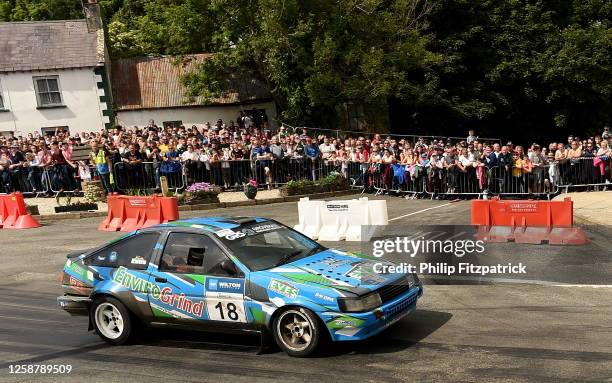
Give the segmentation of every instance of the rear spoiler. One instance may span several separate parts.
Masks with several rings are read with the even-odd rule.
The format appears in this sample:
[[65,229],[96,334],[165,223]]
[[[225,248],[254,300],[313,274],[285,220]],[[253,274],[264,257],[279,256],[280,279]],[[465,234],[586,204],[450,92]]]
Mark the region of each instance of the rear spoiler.
[[68,253],[66,257],[69,259],[71,259],[79,257],[81,255],[89,253],[92,249],[93,250],[91,247],[90,249],[86,249],[78,251],[76,251]]

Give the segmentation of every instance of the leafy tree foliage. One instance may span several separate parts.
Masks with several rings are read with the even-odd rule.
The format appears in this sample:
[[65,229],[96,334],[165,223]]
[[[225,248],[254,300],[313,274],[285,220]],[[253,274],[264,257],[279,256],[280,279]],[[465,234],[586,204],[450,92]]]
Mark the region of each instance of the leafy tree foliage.
[[83,18],[83,13],[80,1],[70,0],[0,0],[0,21],[21,21],[44,20],[53,20],[74,19]]
[[500,1],[478,0],[442,0],[429,18],[428,32],[434,35],[430,49],[443,55],[444,59],[424,74],[419,86],[420,96],[414,96],[402,108],[408,107],[417,112],[409,121],[411,128],[438,126],[446,131],[462,124],[476,127],[482,132],[510,138],[523,134],[535,139],[552,134],[562,135],[569,131],[599,133],[602,125],[609,121],[612,96],[612,31],[610,23],[612,3],[605,0],[510,0]]
[[[369,115],[384,115],[390,105],[391,128],[397,132],[463,135],[468,127],[475,127],[482,134],[512,137],[522,134],[531,138],[570,131],[595,133],[610,120],[612,93],[612,2],[606,0],[411,0],[99,0],[103,11],[110,52],[113,57],[211,52],[216,54],[197,71],[184,79],[193,96],[214,97],[231,85],[233,78],[255,78],[268,86],[285,121],[296,124],[338,126],[340,113],[346,105],[365,105]],[[83,18],[80,0],[0,0],[0,21],[41,20]]]

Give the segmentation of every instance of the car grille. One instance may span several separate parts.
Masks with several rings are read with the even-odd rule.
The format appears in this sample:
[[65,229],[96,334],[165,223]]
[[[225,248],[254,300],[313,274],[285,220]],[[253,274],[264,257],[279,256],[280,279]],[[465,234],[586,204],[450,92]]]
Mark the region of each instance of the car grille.
[[391,284],[384,286],[377,290],[380,296],[383,304],[406,292],[410,289],[409,282],[406,277],[402,277]]
[[393,319],[394,316],[403,312],[416,303],[417,298],[419,294],[414,294],[407,299],[402,301],[401,301],[394,305],[386,309],[384,314],[387,319]]

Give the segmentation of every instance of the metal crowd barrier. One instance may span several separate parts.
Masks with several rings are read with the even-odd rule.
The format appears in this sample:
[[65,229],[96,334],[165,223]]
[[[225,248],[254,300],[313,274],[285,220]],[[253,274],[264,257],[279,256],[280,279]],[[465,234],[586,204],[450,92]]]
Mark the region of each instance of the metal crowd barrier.
[[40,167],[23,167],[15,171],[9,171],[7,170],[0,172],[0,192],[5,193],[10,193],[14,191],[19,191],[27,196],[32,195],[36,196],[48,193],[50,189],[48,179],[48,175],[44,169]]
[[80,190],[80,186],[77,180],[76,170],[68,165],[57,165],[46,168],[38,167],[23,167],[15,171],[8,172],[4,171],[0,178],[3,178],[1,191],[7,193],[15,191],[19,191],[27,196],[36,196],[62,192],[73,193]]
[[[429,175],[429,169],[420,165],[406,165],[405,164],[368,164],[364,178],[364,188],[372,190],[377,194],[382,194],[388,192],[409,195],[415,198],[419,195],[423,195],[427,192],[429,183],[431,182]],[[362,165],[362,172],[364,168]]]
[[531,171],[512,167],[470,167],[464,170],[456,166],[440,169],[430,166],[423,167],[416,165],[409,166],[397,164],[369,164],[367,169],[349,164],[349,169],[354,169],[348,179],[359,180],[353,184],[366,189],[370,188],[378,194],[389,192],[412,195],[413,197],[427,193],[432,199],[436,196],[457,197],[481,197],[485,195],[551,197],[564,188],[591,187],[608,186],[612,178],[612,164],[609,159],[597,160],[593,157],[584,157],[576,160],[557,161],[533,167]]
[[301,158],[289,158],[266,160],[256,160],[252,162],[251,173],[251,177],[257,181],[260,186],[271,188],[274,187],[279,187],[290,181],[309,180],[316,180],[326,176],[336,169],[335,164],[320,159],[314,160],[307,157]]
[[214,163],[189,160],[182,163],[185,177],[185,184],[187,187],[195,183],[204,182],[222,187],[226,190],[240,190],[243,184],[251,178],[253,173],[252,166],[252,161],[248,160],[222,160]]
[[586,188],[590,187],[597,188],[601,186],[607,186],[612,179],[612,158],[581,157],[576,159],[568,159],[555,162],[556,168],[555,181],[558,186],[566,191],[570,188]]
[[165,161],[161,162],[144,162],[136,164],[129,164],[122,162],[113,164],[113,173],[115,184],[115,188],[123,193],[136,194],[141,191],[150,193],[160,189],[160,177],[165,176],[168,182],[168,188],[177,191],[185,188],[185,181],[182,163],[178,161]]
[[[255,179],[262,188],[277,188],[293,180],[316,180],[333,173],[344,174],[352,187],[379,194],[391,192],[415,197],[481,197],[485,195],[549,197],[564,189],[607,186],[612,179],[612,164],[610,159],[597,159],[593,157],[583,157],[575,160],[556,161],[536,167],[530,172],[510,167],[473,167],[463,171],[457,167],[440,169],[430,166],[391,164],[374,164],[340,160],[330,160],[303,158],[289,158],[270,160],[222,160],[215,163],[196,161],[181,162],[177,161],[149,162],[133,165],[122,163],[114,164],[115,187],[119,192],[128,193],[140,190],[150,193],[160,189],[159,176],[166,176],[170,189],[179,191],[197,182],[207,182],[229,190],[240,190],[249,179]],[[0,192],[8,193],[18,190],[27,195],[33,195],[79,191],[77,170],[67,165],[52,167],[48,169],[23,167],[17,171],[0,171]],[[96,176],[95,168],[90,168],[91,178]]]

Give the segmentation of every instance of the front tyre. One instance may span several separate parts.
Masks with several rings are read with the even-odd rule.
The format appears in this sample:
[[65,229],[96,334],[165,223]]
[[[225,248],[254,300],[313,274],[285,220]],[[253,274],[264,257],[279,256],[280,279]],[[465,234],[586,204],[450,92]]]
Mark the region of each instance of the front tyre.
[[94,328],[100,337],[105,341],[114,345],[120,345],[126,343],[129,338],[132,331],[132,323],[130,315],[128,311],[122,303],[116,299],[111,297],[102,297],[93,303],[90,314]]
[[273,334],[276,342],[289,356],[304,357],[311,355],[314,351],[319,343],[321,331],[320,323],[316,315],[310,310],[303,308],[292,308],[282,312],[275,320],[273,326]]

